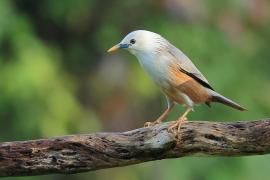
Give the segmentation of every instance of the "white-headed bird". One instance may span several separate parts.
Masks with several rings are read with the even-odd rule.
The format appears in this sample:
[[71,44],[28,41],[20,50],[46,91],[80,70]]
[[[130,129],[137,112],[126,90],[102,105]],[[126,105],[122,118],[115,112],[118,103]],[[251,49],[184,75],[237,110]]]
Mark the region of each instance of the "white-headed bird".
[[108,52],[114,51],[118,49],[125,49],[135,55],[143,68],[151,78],[161,89],[167,100],[167,108],[155,122],[148,122],[144,125],[148,126],[161,123],[165,119],[176,103],[186,106],[185,112],[180,116],[178,120],[171,124],[169,128],[170,131],[177,130],[177,134],[180,129],[181,124],[187,120],[186,116],[192,111],[195,104],[199,104],[206,103],[209,107],[211,102],[218,102],[239,110],[243,111],[245,108],[218,93],[209,85],[208,81],[185,54],[160,35],[146,30],[137,30],[130,33],[118,44],[109,49]]

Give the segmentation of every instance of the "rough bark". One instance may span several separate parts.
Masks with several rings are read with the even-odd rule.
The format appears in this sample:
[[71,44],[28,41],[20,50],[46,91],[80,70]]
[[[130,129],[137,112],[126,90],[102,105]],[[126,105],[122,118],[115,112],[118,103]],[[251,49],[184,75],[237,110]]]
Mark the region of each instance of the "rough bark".
[[36,175],[56,173],[75,173],[100,169],[123,166],[168,158],[174,158],[198,154],[225,156],[237,156],[265,154],[270,153],[270,120],[261,120],[259,121],[222,123],[220,122],[189,122],[182,125],[180,133],[180,138],[177,139],[171,134],[167,130],[169,123],[158,125],[148,128],[141,128],[126,132],[108,133],[97,133],[82,135],[73,135],[55,138],[37,140],[0,143],[0,177],[13,176]]

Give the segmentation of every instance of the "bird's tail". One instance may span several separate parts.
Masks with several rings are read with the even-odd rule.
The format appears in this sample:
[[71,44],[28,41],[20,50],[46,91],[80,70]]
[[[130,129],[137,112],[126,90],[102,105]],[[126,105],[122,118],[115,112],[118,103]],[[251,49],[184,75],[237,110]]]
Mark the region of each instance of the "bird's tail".
[[248,110],[235,102],[225,97],[214,91],[210,90],[211,96],[212,94],[211,101],[212,102],[218,102],[231,107],[241,111],[243,111]]

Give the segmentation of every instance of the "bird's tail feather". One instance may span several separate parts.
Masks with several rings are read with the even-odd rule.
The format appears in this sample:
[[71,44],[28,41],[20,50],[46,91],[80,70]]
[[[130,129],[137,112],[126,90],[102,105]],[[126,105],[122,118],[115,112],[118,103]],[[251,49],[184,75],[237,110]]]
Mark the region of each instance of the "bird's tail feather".
[[241,111],[243,111],[248,110],[235,102],[225,97],[214,91],[210,90],[211,92],[212,97],[211,100],[213,102],[218,102],[231,107]]

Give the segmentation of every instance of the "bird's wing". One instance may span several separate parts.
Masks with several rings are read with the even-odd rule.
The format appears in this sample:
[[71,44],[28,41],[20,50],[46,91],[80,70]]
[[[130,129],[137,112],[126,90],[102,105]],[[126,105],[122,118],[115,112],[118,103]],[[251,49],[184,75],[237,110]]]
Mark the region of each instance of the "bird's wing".
[[173,45],[170,45],[169,49],[168,47],[168,53],[172,56],[179,67],[179,71],[180,71],[186,74],[191,77],[203,86],[205,87],[213,90],[213,89],[209,84],[209,83],[205,77],[203,75],[196,67],[192,62],[184,53],[174,46]]

